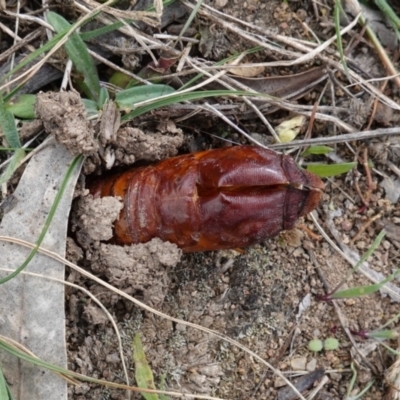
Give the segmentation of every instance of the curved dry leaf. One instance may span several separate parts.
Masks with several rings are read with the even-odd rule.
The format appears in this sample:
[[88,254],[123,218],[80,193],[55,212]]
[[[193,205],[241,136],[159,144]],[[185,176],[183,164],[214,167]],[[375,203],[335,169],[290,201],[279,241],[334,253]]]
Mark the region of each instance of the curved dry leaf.
[[[65,337],[64,286],[52,281],[31,276],[27,277],[21,274],[0,286],[0,330],[3,335],[15,340],[29,349],[39,358],[65,368],[67,363]],[[52,206],[60,185],[73,158],[66,148],[52,140],[49,145],[32,157],[13,195],[13,204],[6,211],[0,225],[0,234],[24,239],[35,243],[43,228],[44,222]],[[10,385],[15,399],[22,400],[34,397],[38,400],[57,399],[67,399],[67,391],[66,382],[50,372],[19,361],[16,357],[9,354],[1,353],[1,362],[4,373]],[[72,175],[43,242],[43,247],[65,256],[67,226],[72,197],[79,171],[77,169]],[[64,265],[41,254],[36,254],[27,267],[27,271],[64,280]],[[0,261],[3,268],[15,269],[23,263],[30,251],[10,243],[0,243]],[[9,272],[0,272],[0,277],[5,277]]]
[[[263,73],[265,69],[265,67],[261,66],[251,66],[251,64],[239,64],[238,66],[233,68],[229,69],[229,72],[234,75],[242,77],[255,77]],[[244,65],[249,65],[247,66],[242,66]]]

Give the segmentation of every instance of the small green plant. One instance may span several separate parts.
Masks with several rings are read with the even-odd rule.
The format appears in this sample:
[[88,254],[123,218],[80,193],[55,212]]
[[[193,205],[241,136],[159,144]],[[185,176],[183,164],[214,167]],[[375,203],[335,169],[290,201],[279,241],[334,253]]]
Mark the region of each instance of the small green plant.
[[[135,334],[132,345],[133,349],[133,359],[135,366],[135,374],[136,382],[139,388],[154,390],[156,389],[154,381],[153,373],[147,361],[139,334]],[[169,400],[165,395],[160,395],[156,393],[148,393],[142,392],[142,396],[147,400]]]
[[318,339],[316,339],[310,340],[308,344],[308,349],[313,352],[319,352],[323,350],[330,351],[335,350],[339,348],[339,341],[335,338],[328,338],[323,341]]

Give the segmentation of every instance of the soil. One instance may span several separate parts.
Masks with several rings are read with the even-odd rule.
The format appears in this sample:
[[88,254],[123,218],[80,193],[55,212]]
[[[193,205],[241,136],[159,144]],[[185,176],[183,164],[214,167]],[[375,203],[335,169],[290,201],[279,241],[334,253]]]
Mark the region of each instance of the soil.
[[[314,382],[313,374],[303,394],[309,393],[321,380],[321,368],[326,380],[316,399],[345,399],[354,368],[359,372],[350,396],[355,396],[373,380],[373,385],[362,398],[367,400],[396,399],[385,379],[397,358],[377,342],[355,335],[349,340],[348,331],[361,332],[377,329],[398,314],[400,297],[399,281],[394,279],[392,293],[379,292],[366,296],[333,302],[320,300],[346,278],[345,288],[371,284],[365,272],[346,277],[352,266],[317,233],[310,216],[303,218],[296,229],[242,251],[224,251],[184,254],[174,245],[154,238],[150,243],[121,247],[109,242],[112,237],[112,225],[122,206],[119,198],[94,199],[83,186],[79,186],[74,204],[67,258],[81,265],[119,289],[163,313],[222,333],[239,342],[280,370],[294,383],[299,376],[318,372]],[[212,335],[191,327],[169,321],[143,309],[68,269],[68,279],[88,289],[99,298],[117,322],[131,382],[135,382],[131,340],[139,332],[157,387],[164,375],[166,389],[180,392],[204,394],[232,400],[253,399],[293,399],[284,382],[248,353]],[[384,277],[391,275],[400,265],[400,225],[399,178],[391,165],[400,166],[399,138],[386,139],[354,144],[355,154],[344,143],[335,148],[336,157],[346,161],[361,160],[357,171],[328,179],[321,204],[313,214],[326,231],[340,243],[342,251],[350,255],[366,253],[383,226],[389,233],[367,261],[369,268]],[[214,117],[195,117],[179,124],[160,112],[157,123],[153,114],[122,128],[112,109],[106,116],[112,120],[106,128],[101,121],[88,122],[78,95],[68,92],[40,94],[37,109],[46,131],[51,132],[75,154],[84,152],[87,156],[84,173],[98,175],[110,168],[157,161],[184,152],[229,145],[222,140],[202,135],[203,131],[228,131],[230,140],[244,144],[245,139],[232,132]],[[89,302],[84,292],[69,289],[66,300],[69,368],[73,371],[125,384],[116,336],[109,320],[97,306]],[[305,22],[323,38],[330,38],[335,30],[327,15],[315,20],[311,2],[216,0],[205,2],[230,15],[264,29],[273,30],[289,37],[304,39],[310,35],[305,26]],[[203,20],[208,40],[198,48],[203,56],[217,61],[233,52],[249,48],[249,44],[217,25],[209,29],[210,21]],[[363,98],[357,102],[359,112],[347,111],[354,102],[338,87],[336,92],[338,108],[347,109],[341,117],[348,123],[361,128],[368,122],[372,101]],[[78,387],[69,386],[69,398],[74,400],[127,399],[125,391],[85,383]],[[372,50],[364,41],[352,58],[375,76],[383,71]],[[309,340],[336,338],[340,344],[337,349],[313,352],[308,349]],[[397,117],[390,114],[387,107],[380,105],[374,124],[392,126]],[[316,121],[313,136],[331,134],[337,128],[325,121]],[[265,127],[254,120],[244,122],[247,130],[257,139],[264,135]],[[313,104],[321,93],[323,86],[318,86],[301,99],[301,104]],[[373,163],[371,183],[362,165],[364,151]],[[287,117],[288,113],[278,112],[270,117],[274,124]],[[60,106],[58,110],[45,108],[54,95]],[[279,70],[280,74],[300,72],[300,66]],[[262,60],[267,52],[260,52],[247,60],[255,62]],[[364,206],[359,193],[366,195],[371,188],[368,205]],[[395,101],[399,102],[397,91],[393,86],[388,94]],[[398,348],[397,340],[385,341],[394,348]],[[276,72],[272,67],[263,73],[267,76]],[[331,101],[330,95],[324,94],[325,105]],[[141,394],[131,394],[131,399],[141,399]],[[279,58],[268,52],[268,60]],[[388,327],[398,329],[397,320]]]

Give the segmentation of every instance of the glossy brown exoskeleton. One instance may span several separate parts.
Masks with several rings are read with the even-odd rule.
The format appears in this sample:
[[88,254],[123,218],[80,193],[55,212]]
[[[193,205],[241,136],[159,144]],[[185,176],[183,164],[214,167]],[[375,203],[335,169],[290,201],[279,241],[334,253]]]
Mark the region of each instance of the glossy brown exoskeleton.
[[91,193],[96,197],[119,196],[123,199],[124,207],[114,229],[114,242],[121,244],[129,244],[149,241],[155,237],[175,243],[186,252],[201,251],[246,247],[277,235],[281,231],[293,228],[297,219],[313,210],[319,203],[324,185],[320,178],[309,172],[299,169],[292,158],[262,148],[250,146],[233,147],[199,152],[175,157],[144,167],[133,168],[125,172],[97,181],[90,186]]

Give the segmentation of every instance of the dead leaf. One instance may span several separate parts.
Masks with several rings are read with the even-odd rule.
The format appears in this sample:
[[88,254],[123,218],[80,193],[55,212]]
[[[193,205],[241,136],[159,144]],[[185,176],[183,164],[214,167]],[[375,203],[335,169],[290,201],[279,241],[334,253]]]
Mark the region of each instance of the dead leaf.
[[[64,285],[41,278],[21,274],[0,286],[0,328],[3,335],[15,340],[46,361],[67,369],[65,338]],[[35,243],[43,228],[44,222],[49,212],[64,176],[73,158],[63,145],[57,144],[53,138],[49,145],[35,155],[28,164],[13,196],[16,200],[13,208],[6,212],[0,225],[0,235],[14,236]],[[1,358],[2,367],[15,399],[22,400],[33,398],[38,399],[67,399],[66,382],[49,372],[20,361],[10,354],[2,353]],[[75,170],[69,182],[42,245],[46,248],[65,256],[67,226],[72,197],[79,170]],[[64,265],[41,254],[36,255],[25,270],[53,278],[64,279]],[[17,245],[0,242],[1,268],[15,269],[23,263],[30,251]],[[0,277],[4,277],[10,273],[0,271]]]
[[263,66],[253,66],[255,67],[247,66],[249,67],[243,66],[247,64],[239,64],[237,67],[229,69],[229,72],[234,75],[241,77],[254,77],[263,73],[265,69]]
[[281,98],[290,98],[292,99],[301,97],[317,84],[327,77],[327,73],[324,67],[317,67],[299,74],[283,76],[278,76],[258,78],[243,78],[235,77],[235,80],[258,92]]

